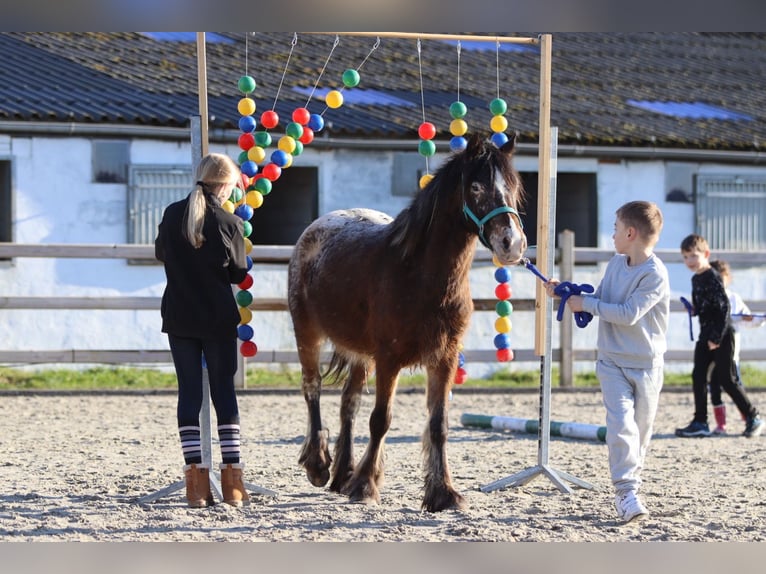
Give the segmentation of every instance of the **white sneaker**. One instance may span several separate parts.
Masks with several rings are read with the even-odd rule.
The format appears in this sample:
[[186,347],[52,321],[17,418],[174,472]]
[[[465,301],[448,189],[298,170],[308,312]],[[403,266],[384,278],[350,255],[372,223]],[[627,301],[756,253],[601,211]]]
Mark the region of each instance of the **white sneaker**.
[[642,503],[635,492],[631,490],[619,493],[615,497],[615,504],[619,518],[626,523],[646,517],[649,513],[648,509]]

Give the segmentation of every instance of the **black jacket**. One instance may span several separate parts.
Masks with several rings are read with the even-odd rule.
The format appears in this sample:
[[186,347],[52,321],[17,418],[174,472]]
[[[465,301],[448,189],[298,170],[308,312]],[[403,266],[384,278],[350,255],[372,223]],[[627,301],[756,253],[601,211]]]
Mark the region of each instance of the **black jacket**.
[[710,268],[703,272],[692,276],[692,302],[695,311],[698,316],[700,325],[700,332],[698,340],[703,342],[710,341],[720,344],[726,331],[731,327],[729,298],[725,290],[721,276],[716,269]]
[[236,338],[240,315],[231,285],[242,282],[247,273],[247,267],[242,220],[237,216],[224,211],[215,197],[205,194],[207,206],[203,229],[206,240],[199,249],[195,249],[182,234],[183,219],[189,198],[173,203],[165,209],[155,242],[155,257],[164,264],[167,283],[162,299],[161,310],[163,332],[183,337],[207,339]]

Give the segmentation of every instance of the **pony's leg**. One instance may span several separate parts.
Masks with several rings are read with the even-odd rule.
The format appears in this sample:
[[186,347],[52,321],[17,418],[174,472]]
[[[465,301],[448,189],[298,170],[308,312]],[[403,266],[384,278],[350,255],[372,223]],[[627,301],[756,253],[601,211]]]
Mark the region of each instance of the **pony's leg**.
[[425,481],[422,508],[430,512],[435,512],[450,508],[464,508],[465,502],[462,496],[453,488],[447,463],[446,446],[448,431],[448,398],[451,380],[455,373],[455,367],[445,364],[435,368],[431,367],[427,369],[428,375],[427,398],[428,419],[422,442],[424,459],[424,471]]
[[354,458],[353,447],[355,420],[359,409],[362,389],[368,377],[368,366],[363,363],[352,363],[349,374],[342,391],[340,417],[340,431],[335,447],[332,471],[332,480],[329,487],[330,491],[341,492],[345,484],[352,476],[354,469]]
[[299,338],[298,351],[302,369],[302,390],[308,409],[308,429],[299,456],[299,464],[303,465],[306,470],[307,476],[312,485],[319,487],[324,486],[329,480],[331,459],[329,448],[329,431],[323,427],[320,410],[321,376],[319,369],[319,359],[321,342],[317,340],[311,344],[305,344]]
[[370,438],[368,445],[362,458],[355,468],[353,475],[342,491],[347,494],[352,502],[380,503],[379,488],[382,484],[384,474],[383,469],[383,460],[384,440],[392,419],[392,401],[398,380],[398,368],[394,369],[376,361],[376,387],[375,404],[369,420]]

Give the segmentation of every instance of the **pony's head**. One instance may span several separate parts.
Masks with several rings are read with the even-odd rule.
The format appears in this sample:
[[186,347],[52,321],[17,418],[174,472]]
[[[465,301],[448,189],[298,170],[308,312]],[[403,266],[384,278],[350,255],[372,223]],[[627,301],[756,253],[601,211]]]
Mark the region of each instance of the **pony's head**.
[[523,256],[527,246],[527,240],[523,230],[523,226],[518,210],[524,202],[524,192],[520,176],[512,164],[512,156],[515,145],[515,137],[499,148],[494,143],[474,135],[470,140],[460,159],[462,177],[463,211],[467,227],[477,234],[481,243],[493,252],[499,262],[505,265],[517,264]]

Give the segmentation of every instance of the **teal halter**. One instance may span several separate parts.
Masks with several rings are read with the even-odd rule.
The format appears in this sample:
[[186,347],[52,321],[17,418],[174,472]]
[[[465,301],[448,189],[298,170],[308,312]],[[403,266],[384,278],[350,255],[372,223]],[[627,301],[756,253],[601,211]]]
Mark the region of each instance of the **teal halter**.
[[470,209],[464,201],[463,213],[470,218],[478,228],[478,237],[482,244],[491,250],[491,246],[484,236],[483,230],[486,223],[492,218],[503,213],[510,213],[516,216],[520,226],[523,231],[523,224],[517,210],[508,206],[503,206],[495,208],[480,220],[478,218]]

